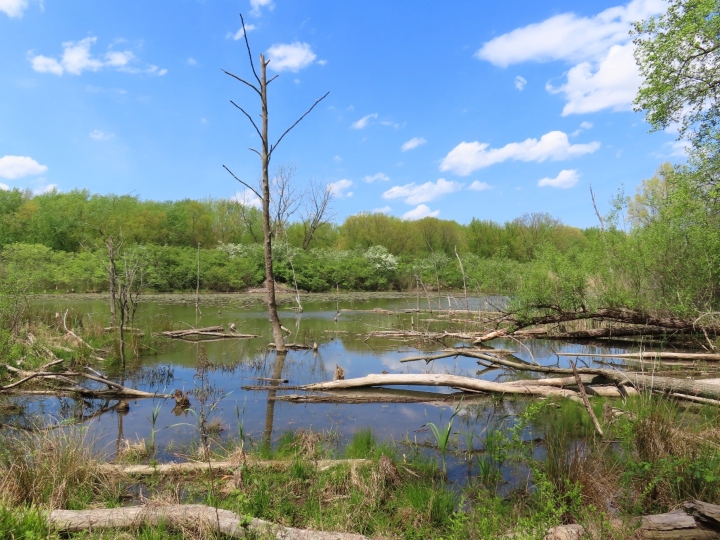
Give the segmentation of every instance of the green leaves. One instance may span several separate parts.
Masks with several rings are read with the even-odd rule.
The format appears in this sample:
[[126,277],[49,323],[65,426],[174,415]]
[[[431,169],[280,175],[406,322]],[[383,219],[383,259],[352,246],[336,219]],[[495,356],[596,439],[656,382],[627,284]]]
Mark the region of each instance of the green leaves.
[[720,12],[717,0],[672,0],[666,13],[660,17],[638,22],[635,26],[635,56],[644,80],[635,101],[636,110],[646,111],[646,119],[654,130],[664,129],[673,124],[680,124],[680,136],[690,135],[696,148],[711,140],[717,140],[718,134],[717,123],[720,118],[718,104],[720,77]]

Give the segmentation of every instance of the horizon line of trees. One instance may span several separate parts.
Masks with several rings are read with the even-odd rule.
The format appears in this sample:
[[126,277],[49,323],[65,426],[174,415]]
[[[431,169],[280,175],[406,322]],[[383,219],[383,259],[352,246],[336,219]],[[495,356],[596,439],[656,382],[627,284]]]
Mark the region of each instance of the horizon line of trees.
[[[262,244],[262,211],[233,199],[216,199],[165,201],[143,201],[132,195],[97,195],[85,190],[75,190],[64,193],[54,191],[37,195],[17,189],[0,191],[0,251],[5,246],[18,243],[43,245],[53,250],[71,253],[98,249],[110,230],[127,245],[148,245],[182,247],[216,247],[223,244]],[[343,250],[365,250],[381,244],[394,256],[412,259],[436,253],[454,256],[455,251],[485,257],[502,256],[520,262],[531,261],[538,246],[548,242],[562,251],[586,245],[596,228],[582,230],[565,224],[546,213],[527,213],[505,224],[473,218],[467,226],[454,221],[429,217],[414,221],[405,221],[387,214],[363,212],[347,217],[341,225],[323,221],[309,237],[307,224],[303,218],[291,222],[290,215],[279,214],[273,222],[273,240],[304,250],[315,248]]]

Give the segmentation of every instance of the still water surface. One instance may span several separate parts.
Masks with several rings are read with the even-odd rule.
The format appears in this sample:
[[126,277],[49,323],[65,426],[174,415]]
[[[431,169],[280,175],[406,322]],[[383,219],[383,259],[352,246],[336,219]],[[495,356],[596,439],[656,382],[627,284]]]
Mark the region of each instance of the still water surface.
[[[226,428],[219,440],[237,437],[241,429],[250,443],[268,439],[274,443],[284,432],[301,428],[338,433],[341,441],[348,441],[357,430],[371,428],[377,440],[434,442],[426,424],[431,421],[440,427],[447,425],[456,403],[302,404],[267,400],[268,390],[243,390],[241,386],[266,384],[257,378],[283,378],[296,385],[332,380],[336,366],[343,367],[346,379],[374,373],[448,373],[494,380],[511,379],[514,375],[497,369],[477,375],[479,366],[471,358],[446,358],[427,364],[423,362],[400,363],[401,358],[466,343],[449,339],[441,343],[402,338],[392,339],[367,337],[374,330],[408,329],[463,331],[473,329],[465,323],[439,319],[437,312],[407,313],[414,308],[427,309],[427,301],[410,294],[308,296],[303,299],[304,313],[293,312],[289,297],[281,307],[281,320],[291,333],[286,341],[318,345],[317,351],[289,351],[284,362],[266,348],[272,337],[262,295],[213,295],[201,297],[198,326],[235,325],[239,333],[258,334],[258,338],[191,343],[184,341],[167,342],[158,353],[144,356],[126,376],[126,385],[153,392],[168,393],[178,389],[191,393],[192,410],[198,411],[196,393],[202,384],[196,366],[203,350],[214,367],[205,373],[211,390],[206,407],[211,408],[210,419],[218,421]],[[122,415],[112,410],[86,423],[97,448],[112,458],[121,438],[136,442],[154,436],[158,461],[178,460],[180,455],[187,455],[198,439],[198,417],[190,411],[179,414],[172,399],[129,400],[130,411]],[[523,406],[523,400],[483,398],[464,402],[453,426],[453,440],[463,449],[471,439],[474,448],[482,448],[485,434],[501,423],[508,423]],[[196,325],[194,297],[167,295],[142,298],[135,326],[161,321],[180,329]],[[545,365],[567,365],[567,359],[555,356],[554,352],[603,353],[629,350],[534,340],[526,341],[526,348],[511,340],[494,340],[489,346],[514,350],[519,358]],[[25,411],[61,421],[97,410],[102,404],[45,398],[25,402]],[[60,312],[68,307],[90,319],[106,322],[108,309],[104,297],[82,296],[43,299],[37,303]],[[448,472],[452,480],[472,475],[461,456],[448,460]],[[500,298],[470,298],[470,311],[491,310],[502,302]],[[442,307],[464,308],[466,300],[442,297]],[[451,389],[412,387],[416,390],[449,393]],[[393,314],[377,313],[374,309],[390,310]],[[466,313],[456,315],[457,319],[469,318]],[[439,299],[431,298],[434,309]],[[279,390],[278,394],[299,392]]]

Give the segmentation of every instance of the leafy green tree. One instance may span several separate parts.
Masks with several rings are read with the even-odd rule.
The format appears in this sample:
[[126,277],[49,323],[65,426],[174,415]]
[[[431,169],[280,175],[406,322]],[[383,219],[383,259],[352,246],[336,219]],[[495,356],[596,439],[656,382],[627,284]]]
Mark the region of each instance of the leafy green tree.
[[671,0],[664,15],[635,23],[635,56],[644,79],[635,101],[636,110],[644,110],[648,121],[654,130],[664,129],[674,124],[679,124],[681,137],[690,136],[696,148],[704,147],[705,151],[717,155],[719,136],[720,108],[718,87],[720,83],[720,9],[717,0]]

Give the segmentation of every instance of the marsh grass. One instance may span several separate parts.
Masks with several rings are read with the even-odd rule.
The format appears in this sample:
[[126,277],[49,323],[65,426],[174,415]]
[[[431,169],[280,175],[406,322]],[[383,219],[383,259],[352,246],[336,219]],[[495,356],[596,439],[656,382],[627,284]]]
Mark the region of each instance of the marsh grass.
[[93,452],[93,443],[84,429],[71,428],[48,429],[32,432],[4,432],[0,437],[0,492],[8,504],[25,505],[40,505],[44,507],[77,509],[82,508],[94,501],[113,499],[117,496],[117,484],[110,475],[102,472],[98,466],[100,462]]

